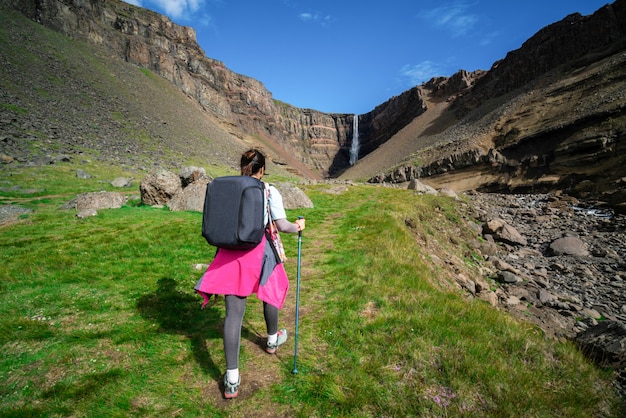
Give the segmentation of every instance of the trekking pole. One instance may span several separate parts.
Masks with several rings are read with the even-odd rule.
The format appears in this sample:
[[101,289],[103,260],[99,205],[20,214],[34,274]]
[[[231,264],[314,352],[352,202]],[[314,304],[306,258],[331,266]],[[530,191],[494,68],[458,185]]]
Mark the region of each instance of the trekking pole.
[[[294,354],[294,364],[292,372],[294,374],[298,374],[297,365],[298,339],[299,312],[300,296],[300,289],[301,267],[301,257],[302,235],[302,231],[298,231],[298,243],[297,266],[297,275],[296,298],[295,328],[295,338],[294,345],[295,343]],[[298,219],[302,219],[303,217],[299,215]]]

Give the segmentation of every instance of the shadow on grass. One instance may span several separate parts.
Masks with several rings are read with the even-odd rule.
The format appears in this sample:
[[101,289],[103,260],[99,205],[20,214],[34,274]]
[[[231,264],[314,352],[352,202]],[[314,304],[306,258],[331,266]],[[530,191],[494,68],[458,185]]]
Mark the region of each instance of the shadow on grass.
[[184,336],[189,339],[194,357],[202,370],[219,382],[221,376],[220,367],[214,362],[207,348],[206,339],[222,339],[223,320],[222,316],[217,308],[208,306],[201,311],[201,299],[177,289],[177,282],[170,278],[161,278],[157,283],[157,290],[153,293],[142,296],[137,303],[137,307],[142,317],[158,323],[160,331]]
[[87,398],[95,398],[109,383],[114,382],[124,377],[127,373],[121,369],[115,369],[101,373],[97,373],[86,376],[78,377],[74,382],[59,382],[50,389],[43,392],[42,396],[47,399],[76,400],[83,400]]

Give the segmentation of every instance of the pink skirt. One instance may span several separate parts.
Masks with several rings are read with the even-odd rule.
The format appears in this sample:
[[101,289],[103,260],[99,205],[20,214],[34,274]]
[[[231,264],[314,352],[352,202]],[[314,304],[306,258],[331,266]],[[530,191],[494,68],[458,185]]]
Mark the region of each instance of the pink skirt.
[[289,282],[283,263],[276,264],[274,253],[264,237],[259,245],[249,250],[237,250],[219,249],[215,257],[194,289],[204,298],[203,308],[207,303],[212,294],[226,295],[235,295],[245,297],[255,293],[259,299],[280,309],[283,305],[289,288]]

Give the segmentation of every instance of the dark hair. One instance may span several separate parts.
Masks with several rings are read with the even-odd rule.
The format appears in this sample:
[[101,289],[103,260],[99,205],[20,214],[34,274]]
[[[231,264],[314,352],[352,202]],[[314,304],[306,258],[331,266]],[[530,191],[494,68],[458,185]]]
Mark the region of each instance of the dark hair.
[[250,149],[242,154],[240,163],[241,173],[243,175],[251,176],[259,172],[261,168],[265,167],[265,157],[259,150],[255,149]]

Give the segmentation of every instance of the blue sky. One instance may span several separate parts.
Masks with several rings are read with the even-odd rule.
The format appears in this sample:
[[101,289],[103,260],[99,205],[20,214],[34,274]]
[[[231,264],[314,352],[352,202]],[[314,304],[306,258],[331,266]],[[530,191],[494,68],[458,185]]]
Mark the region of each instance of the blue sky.
[[369,1],[335,0],[125,0],[165,15],[178,24],[192,27],[196,30],[198,42],[208,57],[221,60],[230,70],[260,80],[275,98],[295,106],[327,112],[364,114],[389,99],[436,76],[449,76],[461,69],[472,71],[479,69],[488,70],[494,62],[504,57],[542,28],[575,12],[588,15],[609,2],[605,0],[527,0],[522,2],[502,0],[402,0]]

